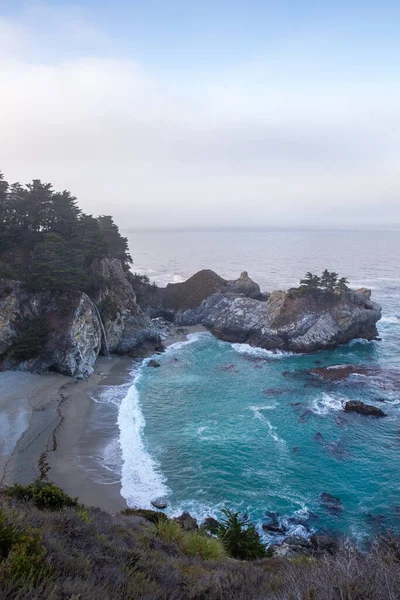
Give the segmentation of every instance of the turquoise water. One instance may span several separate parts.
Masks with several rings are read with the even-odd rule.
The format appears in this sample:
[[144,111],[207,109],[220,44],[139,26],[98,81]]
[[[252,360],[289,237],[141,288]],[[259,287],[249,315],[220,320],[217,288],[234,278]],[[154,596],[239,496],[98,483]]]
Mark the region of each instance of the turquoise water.
[[[398,394],[389,390],[351,388],[343,385],[312,384],[308,378],[295,372],[314,367],[314,360],[320,360],[323,365],[364,362],[369,365],[378,358],[379,350],[372,344],[356,343],[333,352],[302,356],[280,355],[219,342],[208,334],[193,335],[190,343],[171,350],[160,359],[161,369],[144,368],[137,385],[145,423],[146,450],[155,459],[169,498],[171,514],[187,509],[199,517],[215,514],[225,505],[246,512],[258,523],[263,523],[266,511],[278,512],[282,521],[298,533],[307,533],[301,525],[284,520],[296,516],[310,528],[328,528],[362,537],[370,529],[372,517],[384,514],[389,524],[395,524],[399,515],[395,507],[400,503]],[[370,401],[384,396],[388,418],[382,420],[344,414],[340,407],[343,400],[354,398]],[[343,509],[340,516],[330,514],[319,502],[322,491],[341,498]],[[286,370],[296,375],[282,376]]]
[[[235,277],[244,269],[267,290],[294,285],[306,270],[333,269],[348,277],[354,287],[365,285],[373,289],[373,299],[383,305],[383,317],[379,325],[382,342],[355,342],[335,350],[306,355],[274,354],[266,351],[220,342],[208,334],[195,334],[185,343],[174,346],[159,358],[161,369],[134,366],[129,386],[106,390],[118,410],[118,455],[113,467],[122,483],[122,493],[130,505],[150,506],[151,499],[167,495],[169,515],[188,510],[199,518],[219,514],[222,507],[227,506],[247,513],[259,525],[272,520],[288,532],[308,535],[310,531],[327,529],[364,539],[373,532],[377,521],[400,529],[400,390],[385,383],[385,378],[373,381],[358,377],[347,383],[331,384],[309,379],[304,371],[315,366],[354,363],[383,368],[400,367],[400,275],[399,271],[400,241],[398,232],[284,232],[271,234],[202,232],[197,234],[139,234],[131,242],[133,254],[139,257],[138,271],[147,272],[158,282],[177,281],[205,266],[211,267],[225,277]],[[358,399],[381,406],[389,415],[384,420],[343,413],[342,402],[348,399]],[[341,499],[341,507],[333,511],[321,503],[320,496],[323,491]],[[280,534],[265,534],[265,540],[280,539]]]

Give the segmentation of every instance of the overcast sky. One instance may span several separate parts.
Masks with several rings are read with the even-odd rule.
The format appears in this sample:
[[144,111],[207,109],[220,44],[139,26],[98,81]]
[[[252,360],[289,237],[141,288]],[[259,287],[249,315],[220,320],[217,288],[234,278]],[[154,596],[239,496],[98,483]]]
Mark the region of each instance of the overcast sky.
[[400,1],[316,0],[118,0],[99,0],[31,2],[0,0],[0,168],[7,180],[25,183],[35,177],[73,191],[86,213],[111,213],[122,228],[243,227],[380,227],[400,224]]

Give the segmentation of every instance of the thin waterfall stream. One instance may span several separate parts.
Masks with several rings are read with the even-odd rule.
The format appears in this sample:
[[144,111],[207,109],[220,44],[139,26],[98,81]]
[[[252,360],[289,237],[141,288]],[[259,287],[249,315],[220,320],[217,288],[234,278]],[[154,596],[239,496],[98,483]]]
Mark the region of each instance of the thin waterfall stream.
[[106,348],[108,358],[110,358],[109,344],[107,336],[102,318],[99,310],[95,302],[93,302],[93,304],[96,310],[99,320],[104,339],[105,346]]

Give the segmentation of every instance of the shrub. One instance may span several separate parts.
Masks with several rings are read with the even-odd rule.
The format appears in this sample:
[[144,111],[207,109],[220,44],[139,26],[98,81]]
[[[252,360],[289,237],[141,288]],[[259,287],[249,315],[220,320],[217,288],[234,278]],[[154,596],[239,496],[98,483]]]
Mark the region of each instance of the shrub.
[[266,557],[266,549],[253,523],[246,517],[240,518],[238,512],[233,512],[228,509],[224,509],[223,512],[226,518],[220,522],[217,533],[218,537],[223,543],[228,554],[234,558],[245,560],[251,560]]
[[166,542],[174,542],[180,546],[183,542],[185,537],[185,533],[179,524],[172,520],[160,520],[156,523],[157,532],[161,539]]
[[191,556],[198,556],[204,560],[219,560],[226,557],[226,553],[224,545],[220,540],[205,535],[200,532],[195,532],[193,533],[186,534],[182,544],[182,550],[184,554]]
[[77,498],[73,499],[66,494],[56,485],[54,483],[37,480],[37,481],[26,486],[15,484],[6,491],[8,495],[20,501],[24,502],[33,501],[36,507],[43,510],[46,509],[54,511],[56,510],[60,510],[65,507],[73,507],[78,506],[78,502]]

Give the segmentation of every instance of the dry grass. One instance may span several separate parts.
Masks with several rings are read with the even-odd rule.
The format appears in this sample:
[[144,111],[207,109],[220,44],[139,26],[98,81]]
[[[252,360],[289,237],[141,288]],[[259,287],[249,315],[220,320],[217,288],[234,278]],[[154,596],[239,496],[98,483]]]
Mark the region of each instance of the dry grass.
[[0,599],[5,600],[116,600],[264,600],[395,600],[400,598],[400,544],[394,537],[378,541],[368,554],[364,554],[353,547],[342,547],[338,553],[317,559],[265,559],[249,562],[226,559],[217,547],[218,541],[198,533],[183,532],[175,522],[154,519],[155,524],[134,511],[114,516],[93,508],[78,506],[66,507],[56,511],[41,510],[32,502],[22,502],[3,494],[0,498]]

